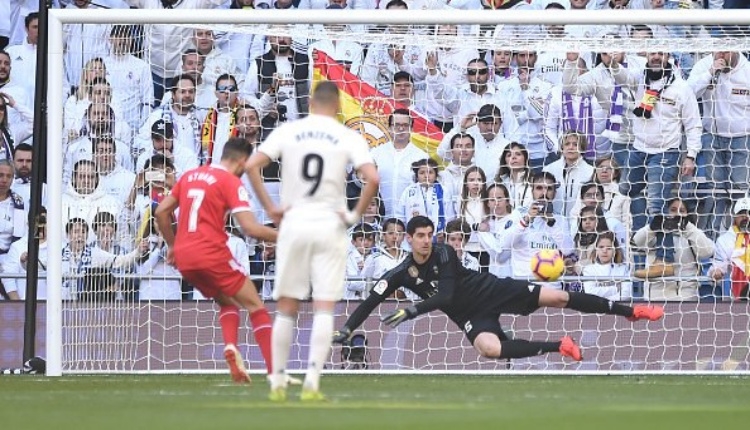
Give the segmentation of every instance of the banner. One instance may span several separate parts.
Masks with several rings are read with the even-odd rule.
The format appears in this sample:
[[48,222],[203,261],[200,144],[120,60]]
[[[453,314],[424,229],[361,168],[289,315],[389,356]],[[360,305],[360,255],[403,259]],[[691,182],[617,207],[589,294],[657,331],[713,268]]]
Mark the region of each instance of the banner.
[[[322,51],[316,50],[313,55],[314,63],[313,88],[316,83],[325,80],[333,81],[341,91],[341,110],[340,119],[343,124],[352,129],[357,131],[364,136],[371,148],[382,144],[391,140],[388,124],[388,117],[397,108],[407,107],[384,95],[349,71]],[[428,120],[424,115],[410,108],[412,119],[412,129],[411,142],[416,146],[426,152],[438,162],[442,161],[437,155],[436,149],[443,137],[442,131]]]

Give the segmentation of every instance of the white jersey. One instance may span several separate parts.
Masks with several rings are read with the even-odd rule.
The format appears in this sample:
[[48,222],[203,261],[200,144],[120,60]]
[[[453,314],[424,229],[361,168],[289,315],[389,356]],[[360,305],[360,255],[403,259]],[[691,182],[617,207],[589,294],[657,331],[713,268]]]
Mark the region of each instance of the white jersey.
[[286,123],[277,128],[258,149],[273,160],[283,159],[282,167],[281,206],[289,208],[290,213],[298,213],[305,218],[316,213],[330,214],[346,209],[345,182],[347,167],[351,163],[356,170],[363,165],[372,162],[367,143],[361,135],[346,127],[330,117],[313,114],[303,119]]

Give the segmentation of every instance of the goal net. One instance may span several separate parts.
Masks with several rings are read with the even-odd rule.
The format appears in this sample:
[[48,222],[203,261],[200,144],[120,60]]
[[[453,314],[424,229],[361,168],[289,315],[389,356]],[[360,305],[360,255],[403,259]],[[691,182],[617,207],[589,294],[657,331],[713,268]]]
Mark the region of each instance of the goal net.
[[[381,173],[381,207],[370,208],[363,222],[374,225],[350,251],[346,299],[336,307],[336,327],[341,326],[380,275],[398,259],[399,239],[389,238],[388,217],[405,222],[415,214],[429,215],[441,226],[454,218],[465,220],[469,237],[463,244],[463,262],[498,275],[526,279],[547,269],[528,262],[536,248],[560,248],[568,266],[563,281],[549,286],[601,295],[612,300],[665,306],[663,321],[632,323],[620,318],[544,308],[528,316],[501,316],[500,322],[512,338],[555,341],[568,334],[581,344],[585,360],[575,364],[555,354],[511,361],[481,359],[455,324],[437,311],[390,329],[379,318],[415,299],[407,293],[382,304],[355,333],[365,335],[354,349],[333,348],[328,370],[365,368],[369,371],[636,372],[748,371],[750,319],[747,306],[747,202],[750,77],[748,30],[737,17],[706,11],[630,11],[626,16],[560,11],[533,14],[511,11],[434,11],[397,13],[362,11],[291,11],[289,15],[234,11],[53,11],[50,18],[49,157],[49,252],[46,350],[50,374],[98,372],[224,372],[223,345],[216,307],[181,280],[178,272],[164,262],[165,249],[153,224],[152,210],[183,172],[198,165],[217,162],[227,137],[240,135],[259,143],[279,124],[308,114],[310,88],[323,79],[336,82],[342,92],[341,122],[365,135]],[[274,246],[235,235],[230,242],[272,310]],[[305,369],[312,318],[311,307],[306,303],[299,314],[289,369]],[[507,231],[530,207],[548,198],[544,225],[514,236]],[[241,324],[240,350],[254,372],[265,368],[248,323]],[[423,185],[415,185],[412,163],[428,156],[438,162],[440,173]],[[268,190],[278,199],[278,169],[263,172]],[[531,178],[544,170],[556,190],[546,196],[545,181]],[[409,199],[408,188],[432,192],[430,199]],[[361,183],[352,176],[347,186],[356,200]],[[268,222],[258,203],[256,217]]]

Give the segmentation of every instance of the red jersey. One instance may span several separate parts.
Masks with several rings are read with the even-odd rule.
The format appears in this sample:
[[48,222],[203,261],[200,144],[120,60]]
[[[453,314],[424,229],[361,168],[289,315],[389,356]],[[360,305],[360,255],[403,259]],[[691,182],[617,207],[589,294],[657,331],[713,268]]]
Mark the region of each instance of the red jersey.
[[176,238],[174,248],[177,260],[181,257],[196,261],[213,260],[217,258],[225,259],[226,254],[231,254],[227,244],[228,236],[225,230],[227,214],[251,210],[250,198],[239,178],[228,171],[220,165],[212,165],[197,168],[184,173],[171,192],[179,203]]

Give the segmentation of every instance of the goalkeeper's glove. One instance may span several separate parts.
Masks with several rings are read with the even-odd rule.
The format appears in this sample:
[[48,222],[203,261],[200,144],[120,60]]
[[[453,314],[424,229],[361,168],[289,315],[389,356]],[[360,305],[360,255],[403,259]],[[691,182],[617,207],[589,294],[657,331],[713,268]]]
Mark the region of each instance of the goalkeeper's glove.
[[349,341],[352,333],[348,327],[344,326],[342,329],[334,331],[333,336],[333,344],[343,344]]
[[411,307],[400,309],[381,318],[381,322],[382,322],[393,327],[395,327],[405,321],[413,318],[417,316],[418,312],[415,306],[409,306]]

